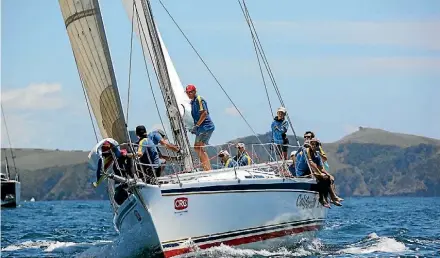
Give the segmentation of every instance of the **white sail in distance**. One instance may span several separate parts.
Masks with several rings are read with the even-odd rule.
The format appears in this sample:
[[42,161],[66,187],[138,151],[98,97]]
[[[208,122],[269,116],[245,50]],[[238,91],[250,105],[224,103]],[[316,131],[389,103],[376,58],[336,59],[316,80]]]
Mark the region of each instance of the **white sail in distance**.
[[[156,30],[160,41],[161,47],[165,60],[167,69],[173,92],[179,107],[179,111],[185,125],[190,130],[194,124],[191,114],[190,100],[185,93],[184,88],[179,77],[169,54],[160,34],[159,30],[156,25]],[[135,15],[133,22],[133,28],[143,47],[144,54],[157,71],[158,68],[154,59],[152,44],[151,40],[148,36],[149,31],[145,19],[141,19],[144,15],[141,0],[122,0],[125,9],[128,15],[130,22],[132,21],[133,11],[133,5],[135,2],[135,14],[137,11],[139,18]],[[138,32],[145,33],[145,37]]]
[[82,81],[92,110],[101,134],[102,138],[112,138],[119,142],[127,142],[127,133],[124,116],[110,54],[99,6],[98,0],[59,0],[59,3],[79,73]]

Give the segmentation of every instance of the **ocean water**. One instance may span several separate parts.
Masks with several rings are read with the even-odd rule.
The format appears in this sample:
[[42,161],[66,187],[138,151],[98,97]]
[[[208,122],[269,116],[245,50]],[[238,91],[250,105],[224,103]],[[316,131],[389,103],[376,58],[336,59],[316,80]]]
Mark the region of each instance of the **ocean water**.
[[[328,219],[324,227],[317,235],[315,239],[308,240],[304,239],[298,243],[292,243],[276,250],[258,250],[242,249],[235,247],[221,246],[202,251],[192,256],[199,257],[359,257],[440,257],[440,198],[417,198],[401,197],[385,198],[347,198],[342,208],[336,207],[330,209]],[[1,257],[100,257],[113,256],[109,251],[111,246],[117,244],[117,234],[113,227],[111,209],[108,201],[66,201],[40,202],[24,202],[17,209],[1,209]]]

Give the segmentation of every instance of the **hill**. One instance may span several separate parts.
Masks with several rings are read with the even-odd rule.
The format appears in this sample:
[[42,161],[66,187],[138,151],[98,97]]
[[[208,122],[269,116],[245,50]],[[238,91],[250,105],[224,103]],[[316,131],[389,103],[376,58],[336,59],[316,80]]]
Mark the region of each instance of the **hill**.
[[[338,191],[344,196],[391,196],[400,195],[423,196],[440,196],[440,140],[411,135],[388,132],[380,129],[360,128],[360,130],[344,137],[340,140],[332,143],[324,143],[323,146],[329,157],[330,172],[335,175]],[[22,199],[29,199],[33,197],[39,200],[78,199],[101,199],[106,198],[105,184],[96,189],[90,187],[95,175],[88,174],[86,162],[88,153],[83,151],[59,151],[35,149],[15,149],[17,167],[20,172],[22,184]],[[234,153],[231,143],[244,142],[250,150],[250,144],[259,144],[258,140],[254,135],[229,141],[223,148],[228,148]],[[260,160],[267,160],[268,155],[262,146],[254,146],[254,150]],[[270,133],[259,135],[261,142],[270,142]],[[214,156],[218,150],[213,148],[209,150],[209,156]],[[290,142],[295,144],[295,139],[289,135]],[[6,152],[2,149],[2,163]],[[304,139],[299,138],[301,145]],[[215,164],[216,159],[212,159]]]

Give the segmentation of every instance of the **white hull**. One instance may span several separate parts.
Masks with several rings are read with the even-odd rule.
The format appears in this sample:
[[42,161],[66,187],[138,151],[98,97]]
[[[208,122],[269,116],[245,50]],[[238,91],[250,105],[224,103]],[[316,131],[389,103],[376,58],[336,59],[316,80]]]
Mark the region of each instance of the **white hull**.
[[1,184],[2,197],[1,202],[1,207],[15,207],[19,205],[20,201],[21,183],[17,181],[13,180],[8,180],[10,181],[2,181]]
[[[122,204],[115,216],[115,225],[123,237],[134,229],[143,227],[142,231],[152,238],[156,238],[158,242],[143,240],[137,241],[139,250],[147,248],[151,245],[157,245],[159,241],[166,258],[223,244],[232,246],[243,245],[247,247],[261,247],[263,243],[271,246],[275,243],[272,239],[283,238],[291,239],[295,235],[307,232],[314,232],[320,228],[326,218],[327,210],[319,204],[317,191],[312,191],[315,184],[313,179],[294,180],[271,176],[265,176],[261,178],[247,178],[251,173],[239,169],[236,180],[234,170],[225,171],[197,179],[181,184],[164,184],[160,186],[147,185],[143,183],[138,183],[135,201],[137,207],[130,210],[126,208],[129,200]],[[144,235],[138,237],[131,234],[133,238],[146,239]],[[143,203],[148,209],[142,210]],[[232,175],[234,179],[226,179]],[[134,213],[136,209],[139,216]]]

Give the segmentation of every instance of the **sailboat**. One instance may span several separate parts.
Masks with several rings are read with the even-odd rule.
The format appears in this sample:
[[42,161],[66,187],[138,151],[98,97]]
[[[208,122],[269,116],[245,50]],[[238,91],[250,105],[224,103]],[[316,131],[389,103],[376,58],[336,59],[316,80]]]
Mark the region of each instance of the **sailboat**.
[[2,115],[9,144],[9,150],[11,157],[13,165],[15,176],[13,179],[11,176],[11,167],[7,155],[8,153],[5,148],[5,173],[0,173],[1,185],[1,207],[6,207],[10,208],[18,206],[20,202],[21,183],[19,181],[19,175],[15,163],[15,156],[12,148],[8,130],[6,122],[6,118],[4,114],[3,105],[2,108]]
[[[220,245],[226,245],[250,248],[265,248],[306,236],[312,237],[323,224],[328,211],[319,204],[315,179],[286,177],[282,172],[287,162],[273,158],[267,162],[262,162],[242,167],[224,168],[203,172],[197,171],[187,132],[187,127],[192,127],[193,123],[189,116],[191,111],[188,99],[157,27],[149,0],[122,0],[124,7],[140,41],[144,55],[152,63],[164,101],[174,140],[180,146],[179,161],[180,170],[188,173],[176,173],[158,178],[152,183],[147,183],[136,177],[118,176],[113,173],[108,174],[109,197],[114,211],[114,226],[119,233],[134,249],[133,254],[156,254],[162,257],[173,257]],[[98,1],[94,0],[59,0],[62,13],[83,87],[102,137],[118,143],[130,142],[106,37]],[[121,203],[114,200],[114,184],[123,183],[128,186],[128,197]],[[91,152],[97,153],[104,140],[100,140]],[[265,144],[257,144],[251,147],[267,149]]]

